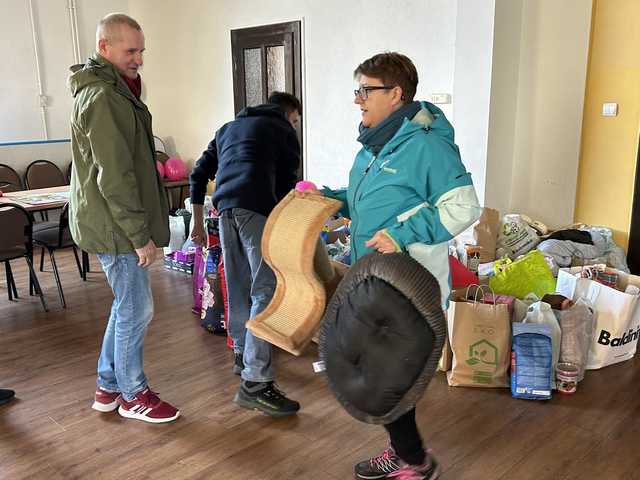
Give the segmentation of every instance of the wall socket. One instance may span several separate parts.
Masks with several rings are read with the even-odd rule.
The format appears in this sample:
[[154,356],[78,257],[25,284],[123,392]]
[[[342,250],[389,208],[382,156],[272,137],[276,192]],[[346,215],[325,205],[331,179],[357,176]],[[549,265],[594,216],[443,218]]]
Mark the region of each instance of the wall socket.
[[602,112],[602,116],[606,116],[613,117],[617,116],[618,112],[618,104],[616,103],[603,103]]

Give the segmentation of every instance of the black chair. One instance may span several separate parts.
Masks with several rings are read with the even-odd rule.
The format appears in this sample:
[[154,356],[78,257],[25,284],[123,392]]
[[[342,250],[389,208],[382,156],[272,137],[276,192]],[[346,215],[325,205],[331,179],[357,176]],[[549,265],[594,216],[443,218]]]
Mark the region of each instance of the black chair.
[[11,269],[10,261],[21,257],[25,258],[29,268],[30,278],[29,284],[31,292],[34,286],[36,292],[39,296],[44,310],[48,311],[42,290],[33,267],[33,243],[32,238],[33,220],[31,214],[22,207],[18,205],[10,204],[4,204],[0,206],[0,225],[2,225],[2,235],[0,235],[0,262],[4,262],[6,271],[9,300],[12,300],[12,295],[18,298],[15,282]]
[[[4,192],[14,192],[23,190],[22,180],[16,170],[10,166],[5,164],[0,164],[0,189]],[[9,286],[9,299],[12,299],[11,295],[13,290],[15,298],[18,298],[17,292],[12,275],[9,261],[5,261],[5,266],[8,288]]]
[[70,162],[67,167],[66,170],[66,178],[67,184],[70,184],[71,182],[72,170],[73,166],[73,162]]
[[[90,268],[89,257],[88,253],[82,250],[82,260],[83,280],[87,281],[86,280],[86,273],[90,272]],[[71,182],[72,173],[73,165],[73,160],[68,165],[66,169],[66,175],[67,183],[70,184]],[[44,250],[42,250],[41,263],[41,272],[42,270],[42,264],[44,256]]]
[[[34,223],[34,234],[39,236],[46,235],[49,237],[53,234],[49,233],[42,233],[49,229],[54,232],[58,232],[60,228],[60,221],[49,221]],[[83,250],[81,252],[81,261],[80,274],[83,281],[87,281],[87,273],[91,273],[90,266],[90,261],[89,254]],[[40,258],[39,272],[44,272],[44,268],[45,246],[40,249],[41,253]],[[74,255],[77,255],[74,244]],[[67,216],[67,226],[68,224],[68,214]]]
[[[67,181],[64,174],[57,165],[47,160],[37,160],[29,164],[25,172],[24,182],[28,190],[62,186],[67,185]],[[45,211],[40,213],[43,220],[48,220],[48,213]]]
[[155,153],[155,159],[163,164],[170,158],[165,152],[156,150]]
[[[33,240],[34,244],[44,249],[48,251],[52,265],[62,307],[66,309],[66,304],[64,296],[59,273],[55,257],[55,251],[64,248],[72,248],[78,270],[82,279],[86,281],[86,275],[85,270],[81,265],[76,246],[73,241],[69,228],[68,213],[68,203],[63,208],[57,225],[53,228],[51,225],[55,222],[47,222],[37,225],[33,233]],[[43,258],[41,256],[41,267]]]
[[8,165],[4,164],[0,164],[0,189],[4,192],[9,192],[20,191],[24,189],[22,183],[22,181],[19,175],[13,168]]

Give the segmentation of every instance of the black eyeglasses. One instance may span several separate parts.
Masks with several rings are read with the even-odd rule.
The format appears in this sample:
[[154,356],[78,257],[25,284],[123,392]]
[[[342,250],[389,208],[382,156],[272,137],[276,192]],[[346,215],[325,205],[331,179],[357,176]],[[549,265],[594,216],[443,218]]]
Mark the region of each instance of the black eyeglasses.
[[360,86],[360,88],[354,91],[354,97],[358,97],[362,100],[367,100],[369,91],[382,90],[390,90],[396,87],[392,86]]

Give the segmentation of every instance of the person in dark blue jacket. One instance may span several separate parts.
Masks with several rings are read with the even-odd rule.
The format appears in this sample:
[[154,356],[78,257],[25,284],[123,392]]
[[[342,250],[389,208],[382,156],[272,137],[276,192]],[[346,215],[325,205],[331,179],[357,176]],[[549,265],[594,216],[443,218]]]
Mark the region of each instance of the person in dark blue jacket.
[[[275,374],[272,362],[272,349],[269,343],[252,335],[245,327],[247,321],[262,311],[269,303],[274,293],[276,281],[272,269],[262,260],[261,247],[262,234],[267,217],[276,204],[295,186],[300,160],[300,148],[295,129],[301,113],[301,102],[293,95],[275,91],[270,96],[267,104],[247,108],[241,111],[234,120],[220,128],[206,150],[196,164],[190,177],[193,218],[199,220],[203,218],[203,204],[208,182],[215,179],[215,189],[212,200],[219,214],[221,240],[228,290],[229,314],[228,329],[234,345],[234,373],[241,374],[242,382],[234,400],[241,407],[259,410],[274,417],[294,414],[301,408],[298,402],[288,399],[274,384]],[[205,245],[206,238],[202,221],[195,221],[191,237],[196,244]]]

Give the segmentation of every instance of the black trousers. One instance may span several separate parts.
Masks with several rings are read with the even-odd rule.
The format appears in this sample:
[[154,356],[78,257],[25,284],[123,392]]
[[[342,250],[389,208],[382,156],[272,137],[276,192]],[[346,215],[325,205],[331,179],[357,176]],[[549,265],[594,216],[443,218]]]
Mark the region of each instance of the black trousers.
[[390,436],[390,442],[396,453],[404,462],[415,465],[420,465],[424,463],[425,459],[425,452],[421,436],[418,430],[415,418],[415,407],[390,424],[384,425]]

